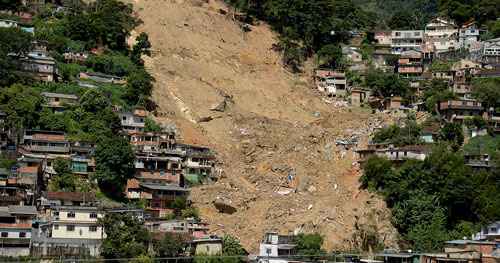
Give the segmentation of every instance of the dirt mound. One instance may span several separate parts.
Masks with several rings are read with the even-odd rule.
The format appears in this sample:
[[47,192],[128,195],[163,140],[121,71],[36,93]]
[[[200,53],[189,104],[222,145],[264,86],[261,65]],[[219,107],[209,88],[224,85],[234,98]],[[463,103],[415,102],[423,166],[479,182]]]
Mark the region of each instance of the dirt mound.
[[147,32],[152,43],[152,58],[145,58],[147,68],[157,80],[152,98],[160,107],[160,121],[178,128],[184,142],[212,146],[218,157],[217,169],[223,169],[218,175],[220,180],[214,185],[192,189],[191,198],[215,234],[237,236],[248,250],[255,253],[266,229],[274,228],[284,233],[319,231],[325,238],[325,249],[350,249],[361,248],[367,232],[376,237],[370,246],[395,247],[398,235],[388,219],[390,213],[380,198],[358,188],[358,171],[353,149],[335,146],[334,139],[358,138],[360,145],[366,145],[372,132],[369,127],[377,117],[367,110],[336,107],[327,103],[311,85],[310,67],[305,75],[293,75],[283,68],[281,56],[270,48],[277,43],[277,36],[262,22],[260,26],[244,25],[227,17],[218,11],[227,7],[220,3],[137,0],[133,5],[143,22],[135,32]]

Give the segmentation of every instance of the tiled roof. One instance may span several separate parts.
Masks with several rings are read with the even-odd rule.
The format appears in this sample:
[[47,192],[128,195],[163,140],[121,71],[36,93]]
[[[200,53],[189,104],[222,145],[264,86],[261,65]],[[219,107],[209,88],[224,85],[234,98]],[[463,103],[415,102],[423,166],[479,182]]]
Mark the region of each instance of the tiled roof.
[[480,70],[475,72],[474,74],[477,75],[485,75],[496,74],[500,74],[500,69],[482,69]]
[[433,75],[433,73],[431,72],[423,72],[421,76],[421,78],[432,79]]
[[52,200],[58,200],[63,199],[61,200],[76,201],[87,201],[91,202],[96,201],[96,199],[94,195],[90,193],[72,192],[53,192],[43,191],[42,193],[47,199]]
[[427,126],[429,127],[424,127],[423,129],[423,133],[426,134],[436,134],[440,128],[439,126]]

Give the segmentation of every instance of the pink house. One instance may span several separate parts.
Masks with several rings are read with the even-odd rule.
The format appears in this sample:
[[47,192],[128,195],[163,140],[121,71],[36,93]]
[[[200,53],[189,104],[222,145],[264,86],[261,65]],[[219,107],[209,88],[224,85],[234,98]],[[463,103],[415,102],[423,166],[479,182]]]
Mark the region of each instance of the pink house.
[[392,41],[392,30],[377,30],[379,31],[375,31],[375,40],[377,40],[378,44],[389,45],[391,45]]

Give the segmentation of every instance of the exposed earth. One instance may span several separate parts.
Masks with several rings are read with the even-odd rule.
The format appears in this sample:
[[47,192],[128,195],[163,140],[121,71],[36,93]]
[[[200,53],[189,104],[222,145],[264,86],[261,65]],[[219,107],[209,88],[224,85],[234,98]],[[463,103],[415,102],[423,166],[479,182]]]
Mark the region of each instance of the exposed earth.
[[[131,41],[143,30],[149,35],[152,46],[152,57],[144,57],[148,71],[157,79],[152,99],[159,107],[157,120],[168,126],[176,127],[179,132],[178,141],[212,147],[217,157],[218,181],[214,184],[191,189],[191,199],[214,234],[236,236],[250,253],[256,253],[266,229],[277,229],[283,234],[319,232],[325,238],[324,247],[328,252],[333,249],[367,251],[377,248],[398,248],[399,235],[390,222],[390,211],[379,196],[358,188],[359,166],[353,149],[365,148],[373,134],[373,127],[392,122],[386,115],[374,114],[368,109],[342,106],[327,100],[313,87],[312,63],[306,63],[301,74],[293,74],[283,67],[281,54],[271,49],[278,41],[277,35],[263,22],[247,25],[219,11],[227,11],[227,6],[221,2],[138,0],[133,2],[135,11],[143,22],[133,33]],[[334,139],[351,139],[352,135],[359,140],[359,145],[348,150],[334,144]],[[288,174],[297,179],[297,190],[286,187]]]

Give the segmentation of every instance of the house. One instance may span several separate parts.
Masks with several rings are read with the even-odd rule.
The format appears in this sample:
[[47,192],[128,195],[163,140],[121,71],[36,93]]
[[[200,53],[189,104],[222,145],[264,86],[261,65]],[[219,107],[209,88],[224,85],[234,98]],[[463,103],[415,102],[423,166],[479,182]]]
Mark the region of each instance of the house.
[[107,83],[114,83],[122,85],[125,84],[125,79],[122,77],[92,72],[81,72],[79,73],[78,73],[77,77],[83,79],[89,79],[100,82]]
[[[379,258],[383,258],[382,262],[387,263],[415,263],[417,262],[422,263],[424,262],[420,262],[420,254],[418,253],[415,254],[411,253],[383,253],[379,254],[374,254],[375,257]],[[371,263],[375,263],[375,260],[372,260]],[[366,261],[360,260],[362,261],[360,262],[368,262]]]
[[388,142],[386,143],[372,143],[368,144],[366,149],[359,149],[355,151],[355,152],[359,154],[359,163],[362,164],[367,161],[366,160],[366,159],[369,155],[374,154],[382,155],[388,149],[393,149],[397,147],[398,147],[398,143],[392,142]]
[[104,216],[103,211],[94,206],[73,206],[55,205],[46,210],[45,218],[45,222],[40,222],[38,228],[34,232],[31,245],[31,256],[44,257],[53,257],[62,254],[69,256],[75,256],[96,257],[100,255],[101,247],[101,240],[106,237],[102,227],[97,224],[98,219]]
[[385,45],[391,45],[392,43],[392,31],[390,30],[377,30],[376,32],[375,30],[375,35],[374,37],[378,44]]
[[35,51],[30,51],[29,55],[22,60],[24,71],[28,74],[33,76],[37,80],[45,82],[54,82],[57,71],[55,64],[55,59],[49,56],[46,51],[38,50],[33,50]]
[[413,50],[420,51],[420,46],[423,42],[424,36],[424,30],[393,30],[391,36],[392,40],[391,47],[391,54],[400,54],[404,51]]
[[421,135],[418,135],[418,139],[423,141],[427,143],[436,143],[439,141],[437,136],[439,132],[441,129],[441,127],[437,126],[426,126],[428,127],[423,127]]
[[426,37],[439,38],[446,38],[453,37],[457,38],[458,36],[458,29],[459,27],[457,23],[452,19],[441,17],[435,17],[435,18],[429,21],[426,25],[425,29],[425,33]]
[[421,44],[420,47],[421,56],[423,60],[428,61],[433,61],[435,57],[436,50],[436,46],[433,44],[429,44],[425,43],[427,44]]
[[186,184],[190,183],[199,186],[200,182],[211,183],[214,178],[215,167],[214,160],[215,162],[215,157],[210,148],[201,146],[197,146],[184,144],[176,144],[175,146],[178,151],[181,151],[182,155],[183,165],[183,176],[186,181]]
[[172,202],[177,199],[187,201],[190,190],[177,186],[172,186],[146,183],[144,184],[135,179],[127,180],[126,194],[129,199],[145,198],[148,202],[147,208],[144,215],[147,220],[152,219],[157,219],[164,216],[168,213],[172,211]]
[[40,226],[41,231],[49,237],[55,238],[74,239],[100,239],[104,237],[104,233],[102,227],[98,226],[97,223],[98,218],[102,217],[103,215],[102,211],[99,211],[98,207],[88,206],[55,206],[50,211],[50,216],[49,223],[41,225]]
[[357,48],[353,48],[346,46],[342,48],[342,52],[344,56],[345,56],[353,62],[361,62],[363,59],[361,53],[357,52],[356,49]]
[[49,105],[53,105],[58,106],[62,104],[63,103],[71,105],[75,105],[78,104],[78,97],[72,94],[50,93],[52,92],[42,92],[41,94],[45,99]]
[[500,68],[495,68],[493,69],[481,69],[475,72],[474,75],[475,78],[487,78],[496,77],[500,77]]
[[482,64],[481,63],[470,60],[461,59],[461,60],[454,63],[453,64],[451,68],[451,70],[456,71],[469,69],[482,68]]
[[30,246],[31,234],[32,220],[35,220],[36,213],[36,208],[33,206],[28,206],[11,205],[7,206],[0,206],[0,244],[1,242],[0,251],[0,255],[3,257],[13,257],[30,256]]
[[476,263],[495,263],[500,256],[500,250],[497,249],[497,242],[487,241],[465,240],[444,241],[444,253],[431,253],[422,255],[422,262],[426,263],[451,262]]
[[19,11],[12,11],[2,10],[0,13],[6,14],[9,15],[13,15],[18,16],[21,20],[21,21],[30,23],[33,22],[32,17],[32,16],[29,12]]
[[436,105],[436,111],[438,115],[439,120],[444,120],[454,122],[456,121],[460,122],[464,119],[469,118],[476,116],[482,116],[483,108],[481,102],[474,100],[455,100],[449,99],[451,100],[443,100],[439,101]]
[[93,193],[71,192],[58,192],[42,191],[41,196],[37,201],[40,209],[51,209],[57,206],[70,206],[74,207],[79,206],[93,206],[97,200],[96,199]]
[[458,48],[458,24],[454,20],[446,18],[441,17],[437,17],[427,22],[425,29],[425,44],[434,44],[437,52],[442,51],[446,51],[453,50]]
[[22,146],[26,151],[36,153],[66,154],[69,153],[70,146],[68,141],[66,140],[66,136],[65,132],[53,131],[25,130],[23,137],[23,144]]
[[264,241],[260,246],[259,253],[258,262],[287,262],[283,260],[289,259],[293,259],[297,254],[298,250],[297,245],[290,244],[293,239],[293,236],[289,236],[279,235],[277,230],[267,230],[265,234]]
[[70,61],[78,61],[83,62],[88,58],[89,54],[88,52],[80,51],[69,51],[62,54],[65,60]]
[[207,238],[202,238],[193,240],[193,243],[195,254],[201,254],[216,255],[221,253],[222,251],[222,239],[220,238],[214,237],[211,237]]
[[[171,186],[181,186],[181,160],[180,156],[171,155],[169,156],[157,156],[141,155],[137,155],[135,165],[136,169],[136,173],[133,179],[129,179],[129,181],[136,180],[143,184],[163,185],[164,186],[170,185]],[[131,182],[129,183],[136,184]]]
[[411,76],[419,76],[422,74],[423,70],[422,59],[420,55],[416,55],[418,56],[402,56],[398,59],[397,70],[398,74],[408,77]]
[[459,30],[459,47],[464,48],[470,48],[471,44],[474,43],[479,42],[480,40],[481,35],[485,33],[485,30],[480,29],[477,21],[472,21],[467,23],[463,24]]
[[351,104],[354,105],[358,105],[358,106],[366,102],[366,101],[370,101],[373,97],[372,96],[372,91],[369,89],[360,87],[356,87],[351,90]]
[[383,155],[389,160],[391,160],[395,163],[398,168],[405,162],[410,159],[414,159],[422,161],[426,158],[428,153],[431,149],[430,145],[407,145],[409,146],[398,147],[391,149],[386,149]]
[[452,87],[452,91],[458,95],[460,99],[464,100],[468,100],[470,97],[470,93],[471,85],[466,84],[455,81]]
[[17,27],[18,23],[17,21],[4,19],[0,19],[0,27],[8,28],[9,27]]
[[471,167],[472,172],[486,171],[487,172],[491,170],[494,164],[492,160],[490,158],[488,154],[474,154],[469,152],[465,152],[464,154],[465,164],[466,165]]
[[144,132],[145,126],[145,120],[146,116],[135,114],[137,113],[123,112],[117,112],[118,116],[121,118],[121,122],[122,128],[124,133],[129,134],[136,132]]
[[344,72],[340,72],[333,69],[316,68],[314,69],[315,73],[315,77],[314,79],[318,89],[320,91],[331,97],[335,96],[344,98],[347,94],[347,80]]
[[6,168],[0,168],[0,205],[22,205],[26,204],[31,203],[34,194],[33,190],[38,180],[38,172],[31,173],[26,171],[22,171],[17,167],[12,167],[8,169]]
[[496,38],[498,39],[494,39],[486,41],[483,47],[484,52],[483,50],[482,62],[486,64],[496,63],[500,63],[500,38]]
[[472,234],[472,239],[475,241],[482,241],[486,240],[493,241],[497,242],[500,241],[500,221],[496,221],[484,226],[481,227],[481,232],[476,234]]

